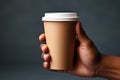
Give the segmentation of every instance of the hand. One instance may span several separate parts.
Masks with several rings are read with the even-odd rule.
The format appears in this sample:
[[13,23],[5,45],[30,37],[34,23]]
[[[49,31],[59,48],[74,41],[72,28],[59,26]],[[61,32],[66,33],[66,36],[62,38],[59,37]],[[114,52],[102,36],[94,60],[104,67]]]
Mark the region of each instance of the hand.
[[[77,38],[76,39],[76,43],[75,48],[76,48],[75,52],[74,61],[73,65],[74,64],[72,68],[66,71],[65,72],[75,75],[82,77],[96,77],[96,72],[99,67],[99,64],[101,60],[101,56],[102,57],[100,53],[97,49],[93,42],[91,40],[86,34],[82,28],[81,24],[79,21],[76,26],[76,34]],[[46,54],[49,52],[49,49],[47,45],[45,44],[41,44],[40,49],[41,47],[42,53],[43,51],[42,58],[44,59],[44,63],[43,64],[44,68],[45,68],[49,69],[50,65],[50,63],[49,63],[51,59],[50,54]],[[45,38],[45,34],[41,34],[39,37],[39,39],[41,42],[45,42],[46,41]]]

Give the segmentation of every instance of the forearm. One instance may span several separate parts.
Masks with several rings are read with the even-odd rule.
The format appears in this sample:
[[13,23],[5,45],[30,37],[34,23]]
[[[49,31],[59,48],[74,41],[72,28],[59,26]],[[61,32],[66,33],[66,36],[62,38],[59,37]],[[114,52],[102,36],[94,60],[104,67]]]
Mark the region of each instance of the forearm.
[[100,65],[97,71],[97,75],[98,77],[102,77],[107,78],[111,80],[120,80],[120,57],[116,56],[103,55],[102,58]]

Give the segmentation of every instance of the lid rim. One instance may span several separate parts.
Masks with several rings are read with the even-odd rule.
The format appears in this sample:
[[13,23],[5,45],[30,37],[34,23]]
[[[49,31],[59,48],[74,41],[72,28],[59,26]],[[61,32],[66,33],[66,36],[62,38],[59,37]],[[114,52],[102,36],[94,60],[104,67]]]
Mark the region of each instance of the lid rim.
[[42,18],[42,21],[78,21],[80,19],[78,18]]

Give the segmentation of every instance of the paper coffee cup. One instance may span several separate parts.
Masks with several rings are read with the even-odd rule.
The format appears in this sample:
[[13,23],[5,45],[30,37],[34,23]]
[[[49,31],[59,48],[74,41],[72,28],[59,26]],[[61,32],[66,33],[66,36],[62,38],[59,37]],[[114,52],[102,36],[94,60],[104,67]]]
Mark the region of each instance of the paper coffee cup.
[[79,18],[76,13],[66,12],[68,13],[45,13],[45,15],[46,16],[42,17],[42,21],[44,21],[44,29],[46,37],[46,44],[48,45],[49,51],[50,56],[51,54],[50,69],[57,70],[66,70],[71,68],[73,64],[74,53],[75,41],[75,30],[76,24],[79,19]]

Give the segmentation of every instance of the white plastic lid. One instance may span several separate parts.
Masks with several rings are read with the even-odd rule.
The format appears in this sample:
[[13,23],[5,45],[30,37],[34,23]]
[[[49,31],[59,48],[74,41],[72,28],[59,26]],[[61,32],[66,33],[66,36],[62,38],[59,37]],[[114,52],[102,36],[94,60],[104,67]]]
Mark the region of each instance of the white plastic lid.
[[55,13],[45,13],[44,17],[42,17],[42,21],[78,21],[79,20],[79,16],[78,18],[77,13],[71,12],[57,12]]

